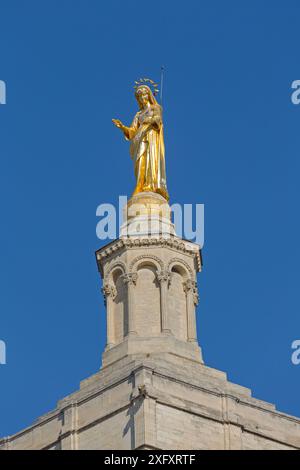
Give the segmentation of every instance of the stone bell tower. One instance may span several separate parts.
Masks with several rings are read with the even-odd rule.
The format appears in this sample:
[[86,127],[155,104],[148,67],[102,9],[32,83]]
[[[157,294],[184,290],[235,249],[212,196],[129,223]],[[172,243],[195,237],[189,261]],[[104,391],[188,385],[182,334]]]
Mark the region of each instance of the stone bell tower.
[[[163,197],[153,193],[141,193],[131,199],[125,209],[125,221],[120,238],[96,252],[97,263],[103,280],[103,293],[105,297],[107,316],[107,344],[103,357],[103,367],[127,356],[138,358],[147,357],[176,357],[202,362],[201,352],[197,341],[195,308],[198,303],[196,273],[201,270],[201,257],[198,245],[176,237],[170,217],[170,208]],[[135,206],[134,216],[129,216]]]

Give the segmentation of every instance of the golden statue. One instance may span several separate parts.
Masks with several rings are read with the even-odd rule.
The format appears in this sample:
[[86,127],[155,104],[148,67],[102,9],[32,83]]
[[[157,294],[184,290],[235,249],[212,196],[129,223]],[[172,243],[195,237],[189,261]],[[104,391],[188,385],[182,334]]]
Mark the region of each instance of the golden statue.
[[[123,132],[126,139],[131,141],[130,150],[130,154],[134,164],[134,169],[136,180],[136,186],[133,195],[147,191],[161,194],[168,202],[169,198],[166,182],[164,137],[163,132],[162,109],[155,98],[155,94],[158,92],[156,83],[149,79],[142,79],[136,83],[135,90],[135,94],[140,110],[136,114],[130,127],[125,126],[120,120],[116,119],[112,120],[116,127],[120,128]],[[155,89],[153,94],[150,85]],[[147,82],[150,86],[146,85]]]

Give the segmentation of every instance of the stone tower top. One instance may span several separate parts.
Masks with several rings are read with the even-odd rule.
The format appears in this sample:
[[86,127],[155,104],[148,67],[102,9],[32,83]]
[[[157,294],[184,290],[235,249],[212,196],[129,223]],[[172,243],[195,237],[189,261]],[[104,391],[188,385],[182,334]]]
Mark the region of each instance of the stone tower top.
[[154,193],[145,192],[134,196],[125,208],[125,221],[120,238],[96,252],[97,263],[103,280],[103,291],[107,313],[107,343],[103,358],[103,367],[128,355],[136,357],[169,355],[178,356],[195,361],[202,362],[201,351],[197,342],[195,308],[198,303],[198,295],[196,273],[201,270],[201,259],[199,246],[176,236],[170,215],[170,207],[163,197]]

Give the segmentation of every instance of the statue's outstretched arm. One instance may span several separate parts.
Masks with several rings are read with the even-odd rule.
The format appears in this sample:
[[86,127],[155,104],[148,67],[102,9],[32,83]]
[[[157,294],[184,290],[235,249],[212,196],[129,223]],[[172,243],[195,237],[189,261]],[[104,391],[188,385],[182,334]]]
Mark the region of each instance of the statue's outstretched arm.
[[138,120],[136,115],[130,127],[125,126],[120,120],[116,119],[112,119],[112,121],[116,127],[120,128],[123,132],[126,139],[128,140],[132,140],[134,137],[137,131],[138,127]]

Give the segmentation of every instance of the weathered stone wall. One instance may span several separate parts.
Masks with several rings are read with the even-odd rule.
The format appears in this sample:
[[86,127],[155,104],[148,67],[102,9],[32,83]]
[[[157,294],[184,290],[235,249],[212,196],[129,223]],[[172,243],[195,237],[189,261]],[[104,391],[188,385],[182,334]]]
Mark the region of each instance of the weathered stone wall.
[[169,449],[300,449],[300,419],[278,412],[273,405],[253,398],[248,389],[228,382],[224,373],[189,360],[177,359],[168,355],[164,359],[156,357],[141,360],[128,357],[102,370],[82,383],[80,390],[60,401],[56,410],[42,417],[30,427],[19,433],[0,442],[0,449],[123,449],[146,448]]

